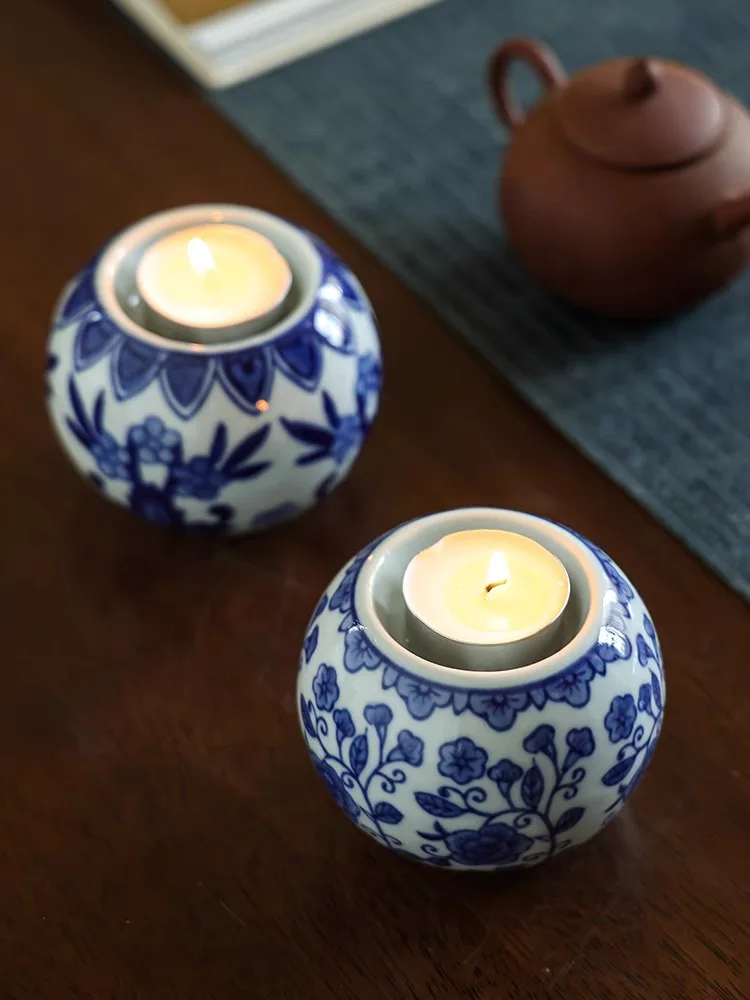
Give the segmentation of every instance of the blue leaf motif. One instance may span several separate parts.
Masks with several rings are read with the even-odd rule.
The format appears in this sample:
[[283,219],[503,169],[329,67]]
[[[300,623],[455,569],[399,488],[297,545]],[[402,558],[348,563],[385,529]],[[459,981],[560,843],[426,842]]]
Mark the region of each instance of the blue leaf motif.
[[209,461],[214,465],[220,461],[226,449],[227,437],[226,427],[224,423],[220,421],[217,425],[214,436],[209,455]]
[[574,807],[564,812],[557,821],[554,826],[554,833],[558,834],[569,830],[579,822],[584,813],[584,807]]
[[640,633],[639,635],[638,633],[636,641],[638,660],[642,666],[646,666],[649,659],[653,658],[653,654],[648,644]]
[[521,793],[524,803],[532,810],[536,810],[541,799],[544,789],[544,778],[538,766],[534,763],[530,769],[525,774],[521,784]]
[[373,809],[373,816],[378,822],[388,824],[395,825],[401,822],[403,818],[403,814],[393,805],[386,802],[380,802],[375,805]]
[[658,678],[655,673],[651,670],[651,683],[655,704],[658,711],[661,711],[663,706],[661,688]]
[[309,662],[317,647],[319,635],[319,629],[317,624],[307,635],[304,641],[304,653],[306,662]]
[[327,391],[323,391],[323,403],[326,419],[330,427],[335,429],[340,425],[341,419],[331,395]]
[[431,815],[440,818],[452,818],[460,816],[464,814],[466,810],[462,807],[440,796],[424,792],[415,792],[415,798],[420,807],[425,811]]
[[316,732],[312,722],[307,704],[303,696],[300,696],[300,701],[299,705],[300,709],[300,715],[305,729],[310,736],[314,738],[316,737]]
[[218,374],[220,380],[231,399],[244,411],[253,414],[260,412],[257,404],[261,401],[266,402],[270,399],[273,377],[273,367],[263,348],[254,348],[225,356],[218,364]]
[[350,767],[355,776],[359,776],[364,769],[367,763],[369,753],[367,735],[364,732],[353,739],[350,747],[349,758]]
[[196,413],[205,401],[213,383],[215,372],[215,361],[205,355],[176,353],[168,356],[162,369],[160,379],[163,392],[173,409],[184,419],[188,419]]
[[243,439],[230,453],[223,465],[222,470],[225,474],[239,479],[240,468],[264,443],[270,431],[270,424],[267,424]]
[[637,759],[637,755],[633,755],[617,763],[605,773],[601,780],[605,786],[612,786],[617,784],[625,778],[631,770]]
[[98,435],[102,435],[104,431],[103,423],[105,399],[104,398],[104,392],[102,389],[97,396],[94,407],[93,414],[93,422],[95,430]]
[[282,417],[281,422],[284,427],[293,438],[301,443],[312,445],[321,448],[329,448],[333,439],[332,432],[321,426],[302,421]]

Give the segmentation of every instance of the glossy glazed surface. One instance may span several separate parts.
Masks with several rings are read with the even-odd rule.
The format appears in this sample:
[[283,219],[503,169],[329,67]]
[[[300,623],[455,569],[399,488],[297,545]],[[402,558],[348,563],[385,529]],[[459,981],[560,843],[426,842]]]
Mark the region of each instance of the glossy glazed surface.
[[261,530],[290,519],[324,497],[342,480],[355,460],[377,410],[381,378],[380,345],[371,305],[359,283],[335,254],[318,239],[263,213],[231,206],[197,206],[164,217],[164,228],[217,217],[251,226],[275,228],[296,247],[300,243],[307,267],[297,269],[298,301],[292,314],[264,333],[236,342],[190,344],[144,330],[125,314],[114,291],[125,265],[109,263],[140,226],[111,241],[65,288],[53,317],[46,363],[46,394],[51,418],[65,450],[83,475],[106,497],[157,523],[194,530],[239,532]]
[[[537,541],[563,541],[569,558],[590,581],[584,607],[567,645],[544,661],[515,670],[483,671],[448,669],[418,658],[388,636],[373,599],[377,569],[421,522],[408,524],[362,550],[335,578],[320,599],[308,627],[300,657],[297,693],[302,733],[317,772],[342,811],[383,846],[439,867],[489,870],[536,865],[592,837],[617,814],[634,790],[653,754],[663,721],[666,688],[658,639],[644,604],[620,569],[599,548],[548,521],[504,511],[472,508],[428,517],[421,523],[459,521],[463,531],[481,527],[537,532]],[[388,601],[401,599],[396,586],[389,588]]]
[[[8,154],[0,162],[5,194],[0,275],[4,307],[0,388],[3,558],[0,564],[3,690],[0,706],[3,888],[0,921],[2,992],[10,998],[129,1000],[286,998],[388,1000],[466,997],[574,1000],[741,997],[750,993],[748,909],[750,813],[748,789],[747,607],[620,489],[566,443],[414,296],[227,126],[175,71],[108,6],[95,0],[27,0],[7,8],[0,38],[0,75],[11,98],[0,109],[5,134],[23,142],[24,161]],[[310,608],[338,569],[369,541],[408,517],[479,502],[531,511],[574,526],[627,567],[657,622],[669,673],[669,713],[652,763],[630,804],[591,843],[530,871],[495,876],[450,874],[392,856],[347,823],[321,789],[299,735],[294,690],[298,654]],[[131,220],[167,206],[211,200],[257,203],[321,235],[349,264],[368,290],[379,318],[388,370],[380,414],[353,472],[327,502],[276,532],[227,541],[176,537],[100,500],[73,472],[51,429],[39,389],[50,311],[61,287],[90,251]]]

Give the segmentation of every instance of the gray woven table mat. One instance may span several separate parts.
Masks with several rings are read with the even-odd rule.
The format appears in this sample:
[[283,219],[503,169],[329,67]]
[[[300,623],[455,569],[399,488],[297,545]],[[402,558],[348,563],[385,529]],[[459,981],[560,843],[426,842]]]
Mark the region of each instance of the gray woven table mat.
[[444,0],[436,6],[253,81],[208,96],[218,109],[381,259],[491,361],[561,431],[746,597],[750,597],[750,274],[693,313],[668,324],[642,329],[584,318],[552,301],[525,275],[504,246],[494,209],[498,155],[507,138],[493,117],[484,88],[484,65],[494,43],[506,35],[531,34],[552,44],[568,69],[615,54],[651,52],[697,65],[744,101],[750,102],[750,4],[745,0],[612,0]]

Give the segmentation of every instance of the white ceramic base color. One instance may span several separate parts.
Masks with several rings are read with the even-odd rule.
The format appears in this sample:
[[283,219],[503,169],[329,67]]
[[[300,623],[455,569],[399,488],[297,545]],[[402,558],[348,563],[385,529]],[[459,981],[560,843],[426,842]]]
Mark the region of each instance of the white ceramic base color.
[[[74,466],[109,499],[159,523],[197,530],[251,531],[265,528],[298,514],[326,495],[349,472],[377,410],[381,373],[379,339],[371,306],[357,279],[326,245],[310,234],[270,214],[241,206],[207,205],[166,211],[134,225],[107,245],[66,288],[56,311],[48,343],[47,390],[51,420]],[[134,271],[144,247],[167,231],[210,222],[224,222],[251,227],[271,239],[292,266],[294,277],[287,315],[263,333],[219,343],[188,342],[145,329],[143,305],[134,291]]]
[[[665,688],[659,643],[644,604],[624,574],[604,552],[571,530],[529,514],[489,508],[473,508],[435,514],[403,525],[364,549],[338,574],[320,600],[307,631],[300,660],[297,690],[302,733],[321,779],[349,818],[384,846],[440,867],[490,870],[536,864],[590,838],[620,811],[651,758],[663,721]],[[512,670],[472,671],[436,665],[415,655],[403,645],[405,622],[401,580],[411,556],[447,533],[468,528],[499,528],[528,534],[561,558],[571,578],[571,598],[566,614],[562,649],[542,661]]]

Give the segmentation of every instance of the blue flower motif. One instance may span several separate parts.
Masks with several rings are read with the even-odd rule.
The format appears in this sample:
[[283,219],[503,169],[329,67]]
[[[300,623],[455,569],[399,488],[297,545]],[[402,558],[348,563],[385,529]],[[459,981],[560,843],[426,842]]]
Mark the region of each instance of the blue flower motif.
[[408,710],[412,717],[418,720],[422,720],[428,718],[436,707],[444,707],[451,702],[451,691],[438,687],[436,687],[405,674],[401,674],[396,681],[396,691],[406,704]]
[[376,355],[369,352],[359,356],[358,361],[358,370],[356,388],[357,395],[366,395],[379,392],[381,383],[382,373],[382,368],[380,358]]
[[581,661],[572,668],[553,678],[545,684],[545,690],[550,700],[557,702],[563,701],[574,707],[581,707],[587,704],[590,696],[590,682],[594,675],[593,669],[587,661]]
[[110,478],[130,479],[127,464],[129,456],[127,450],[121,447],[111,434],[103,432],[91,443],[90,450],[97,462],[98,467],[103,474]]
[[417,767],[421,765],[423,760],[424,744],[422,739],[414,734],[409,730],[401,730],[398,735],[397,740],[397,746],[390,751],[387,757],[387,762],[404,761],[413,766]]
[[355,727],[350,713],[348,709],[336,709],[333,713],[333,718],[337,733],[337,739],[340,741],[345,738],[353,736],[355,732]]
[[631,735],[637,714],[636,705],[631,694],[614,697],[604,721],[604,725],[608,732],[611,742],[615,743],[627,738]]
[[568,731],[566,738],[566,742],[569,748],[580,757],[590,756],[594,752],[595,746],[592,730],[588,727],[573,728]]
[[554,727],[548,724],[541,724],[534,729],[523,741],[523,747],[527,753],[532,754],[541,752],[548,753],[555,745],[555,732]]
[[438,766],[439,773],[445,777],[452,779],[458,784],[465,784],[483,776],[488,757],[487,752],[467,737],[462,737],[457,740],[443,744],[439,749],[440,760]]
[[472,693],[469,697],[469,707],[472,713],[486,720],[493,729],[500,732],[506,731],[512,727],[519,712],[525,710],[529,703],[529,695],[525,692],[511,692],[495,691]]
[[365,720],[376,728],[387,728],[393,718],[393,713],[389,706],[385,704],[380,703],[378,704],[370,704],[365,707],[364,712]]
[[149,416],[143,423],[132,428],[129,433],[129,441],[135,446],[139,460],[145,464],[153,464],[160,463],[168,466],[172,461],[176,450],[180,443],[180,436],[177,431],[166,428],[162,420],[155,416]]
[[641,685],[639,689],[638,708],[640,711],[651,712],[651,699],[652,691],[651,684],[647,683]]
[[174,471],[176,483],[175,493],[180,496],[189,496],[204,500],[214,499],[228,481],[227,476],[215,467],[208,456],[195,456],[186,463],[177,467]]
[[502,790],[507,790],[517,781],[522,777],[523,773],[522,768],[512,761],[506,758],[499,761],[488,770],[487,776],[498,784]]
[[520,858],[533,844],[533,840],[506,823],[497,822],[475,830],[459,830],[448,835],[445,842],[453,858],[460,864],[471,866],[493,865],[502,866],[517,863]]
[[321,663],[312,684],[317,708],[322,711],[331,711],[339,696],[335,667]]
[[315,766],[324,783],[335,801],[351,819],[356,820],[360,812],[360,808],[355,802],[341,779],[328,762],[313,758]]
[[580,728],[573,728],[569,730],[566,736],[566,743],[569,748],[564,760],[562,769],[565,773],[576,764],[581,758],[589,756],[595,751],[595,743],[592,731],[589,727],[582,727]]
[[344,666],[349,673],[357,673],[360,669],[375,670],[381,663],[381,658],[375,649],[369,642],[363,629],[356,627],[351,627],[345,635]]
[[319,636],[319,628],[316,624],[313,629],[309,632],[305,638],[303,646],[304,651],[305,661],[309,662],[317,647]]

